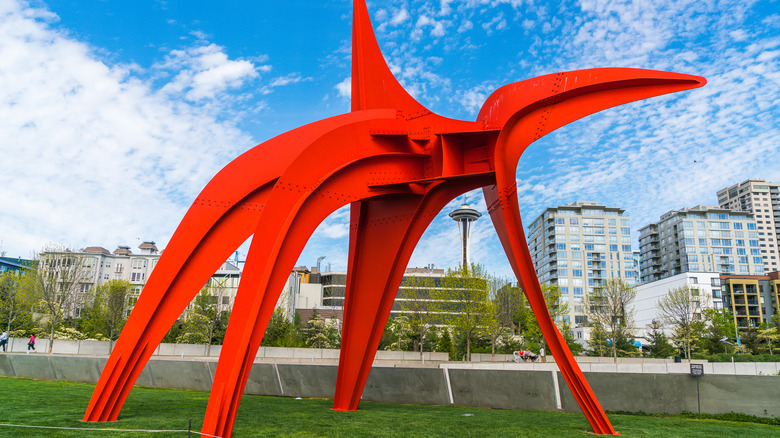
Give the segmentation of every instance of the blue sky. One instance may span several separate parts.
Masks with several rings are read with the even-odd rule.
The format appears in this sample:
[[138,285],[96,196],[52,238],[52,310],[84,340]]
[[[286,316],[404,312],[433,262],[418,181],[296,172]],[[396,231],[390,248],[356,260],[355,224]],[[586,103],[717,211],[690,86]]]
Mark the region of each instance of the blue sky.
[[[220,168],[244,151],[280,133],[315,120],[349,111],[351,1],[222,2],[202,1],[37,1],[1,0],[0,11],[0,250],[11,256],[27,257],[50,242],[74,247],[136,245],[150,239],[163,248],[192,200]],[[521,212],[527,225],[545,208],[584,199],[623,208],[632,220],[632,233],[669,210],[716,202],[715,191],[752,177],[780,182],[780,18],[778,1],[613,1],[445,0],[441,1],[370,1],[368,7],[385,57],[402,84],[427,107],[444,116],[473,120],[484,99],[500,85],[552,72],[597,67],[638,67],[702,75],[710,82],[703,88],[622,106],[576,122],[536,142],[521,160],[517,174]],[[453,201],[426,232],[409,265],[454,267],[458,264],[457,228],[446,214],[465,200],[486,214],[481,192],[475,191]],[[348,210],[342,208],[321,225],[298,262],[312,266],[320,255],[335,270],[346,270]],[[510,270],[488,218],[475,223],[472,258],[497,275],[509,276]]]

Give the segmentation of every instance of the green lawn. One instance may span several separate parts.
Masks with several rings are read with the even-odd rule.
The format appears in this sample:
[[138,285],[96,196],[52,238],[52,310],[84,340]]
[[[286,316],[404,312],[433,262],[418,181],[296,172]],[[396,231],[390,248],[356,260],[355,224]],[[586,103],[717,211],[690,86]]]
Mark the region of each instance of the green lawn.
[[[401,405],[364,402],[357,412],[336,412],[330,410],[330,400],[309,399],[301,400],[276,397],[244,396],[234,430],[234,437],[265,436],[304,437],[378,437],[382,436],[453,437],[504,437],[523,436],[546,437],[592,436],[583,414],[512,411],[456,407]],[[209,394],[201,392],[143,388],[135,388],[131,393],[118,421],[113,423],[80,423],[94,385],[0,377],[0,436],[97,437],[117,436],[126,437],[151,436],[147,433],[137,432],[32,429],[3,426],[9,424],[82,428],[140,429],[147,430],[186,430],[190,418],[193,430],[199,430]],[[767,425],[709,420],[695,420],[672,417],[654,417],[612,414],[610,418],[617,431],[626,437],[694,437],[731,436],[780,437],[780,427]],[[184,437],[186,432],[169,432],[150,435],[156,437]]]

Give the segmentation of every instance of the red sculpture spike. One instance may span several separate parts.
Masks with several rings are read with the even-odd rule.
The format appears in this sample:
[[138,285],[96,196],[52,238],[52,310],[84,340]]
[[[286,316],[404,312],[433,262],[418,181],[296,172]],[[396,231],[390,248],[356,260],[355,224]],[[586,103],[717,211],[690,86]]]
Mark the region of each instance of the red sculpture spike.
[[563,376],[592,427],[600,435],[615,432],[548,313],[525,241],[517,202],[515,174],[522,152],[535,140],[561,126],[606,108],[653,96],[699,87],[707,83],[702,77],[637,69],[596,69],[559,73],[510,84],[494,92],[482,107],[476,122],[452,120],[430,113],[400,86],[385,63],[373,33],[364,1],[354,1],[353,36],[352,112],[295,129],[256,147],[234,160],[205,187],[178,227],[138,301],[101,375],[84,418],[85,422],[115,420],[133,384],[164,335],[211,274],[249,235],[254,234],[219,360],[202,432],[225,437],[230,436],[247,377],[283,284],[313,230],[329,214],[344,205],[351,204],[349,260],[342,343],[334,404],[336,410],[356,410],[384,327],[410,255],[428,224],[450,200],[471,189],[483,187],[490,214],[509,261],[525,292]]
[[413,114],[425,114],[430,112],[414,99],[408,93],[398,82],[387,66],[375,37],[365,2],[356,0],[353,3],[352,86],[351,93],[352,111],[375,109],[401,109]]

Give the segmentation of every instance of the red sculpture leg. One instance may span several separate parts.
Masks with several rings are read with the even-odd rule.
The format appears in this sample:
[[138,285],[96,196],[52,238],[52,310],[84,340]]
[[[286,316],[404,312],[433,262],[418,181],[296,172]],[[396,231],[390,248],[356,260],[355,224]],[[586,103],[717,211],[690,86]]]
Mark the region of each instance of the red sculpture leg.
[[121,334],[102,373],[85,414],[84,421],[115,421],[130,390],[154,351],[170,328],[208,279],[239,245],[249,237],[255,228],[273,183],[307,147],[327,133],[348,123],[374,119],[385,114],[395,115],[392,111],[367,111],[357,114],[348,114],[315,122],[274,138],[246,152],[220,171],[204,189],[188,211],[155,268]]
[[385,198],[353,203],[351,207],[351,219],[349,261],[340,357],[333,409],[341,411],[349,411],[357,409],[384,329],[410,257],[417,243],[432,220],[451,199],[464,192],[483,185],[487,178],[479,177],[453,182],[438,183],[424,189],[426,196],[413,196]]
[[495,124],[503,127],[495,146],[496,186],[483,188],[491,218],[513,269],[524,290],[546,340],[563,376],[596,434],[616,434],[562,337],[550,317],[535,273],[520,219],[515,178],[517,164],[524,150],[534,141],[561,126],[605,108],[651,96],[699,86],[701,81],[686,75],[628,69],[599,69],[588,71],[560,73],[541,77],[504,87],[489,97],[478,117],[488,126]]
[[519,215],[516,192],[508,191],[502,196],[502,187],[483,188],[493,223],[514,271],[523,288],[545,339],[560,371],[591,426],[595,434],[615,434],[614,430],[576,362],[567,345],[550,316],[534,269],[533,264],[525,239]]
[[[172,325],[213,273],[250,234],[260,212],[235,208],[225,213],[221,220],[203,237],[196,253],[186,259],[169,284],[163,284],[163,275],[152,276],[126,325],[107,362],[87,410],[84,421],[115,421],[130,390],[150,357]],[[164,274],[166,266],[161,263],[154,272]],[[267,192],[260,190],[251,200],[263,197]]]
[[[352,203],[351,208],[348,278],[345,296],[341,347],[333,409],[343,411],[356,409],[369,371],[401,280],[408,258],[399,259],[401,248],[407,237],[407,231],[424,196],[412,195],[404,198],[380,199]],[[419,236],[408,236],[416,241]]]
[[[339,177],[326,179],[313,190],[297,178],[290,180],[284,177],[279,181],[285,186],[295,186],[294,180],[300,188],[299,197],[289,197],[283,192],[269,199],[263,215],[257,225],[257,230],[251,246],[222,349],[204,422],[203,432],[224,437],[230,436],[235,417],[254,359],[279,296],[290,273],[306,242],[319,224],[332,212],[352,200],[366,199],[378,195],[364,184],[356,186],[355,181],[365,181],[372,172],[415,174],[415,167],[422,171],[419,160],[402,156],[388,156],[359,161],[338,172]],[[292,175],[300,175],[293,170]]]

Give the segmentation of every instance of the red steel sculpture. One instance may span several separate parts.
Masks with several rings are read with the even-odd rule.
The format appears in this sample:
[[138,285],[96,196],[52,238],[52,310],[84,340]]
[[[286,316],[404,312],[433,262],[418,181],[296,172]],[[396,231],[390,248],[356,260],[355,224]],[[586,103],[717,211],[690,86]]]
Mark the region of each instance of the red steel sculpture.
[[507,85],[490,95],[474,122],[449,119],[432,113],[407,93],[392,75],[377,44],[364,0],[354,0],[351,112],[294,129],[251,149],[230,163],[209,182],[189,209],[155,268],[104,368],[83,421],[115,421],[133,385],[162,338],[208,279],[241,243],[253,236],[217,367],[204,421],[203,433],[229,437],[253,361],[278,298],[299,255],[316,227],[332,212],[350,203],[349,255],[343,331],[333,410],[347,411],[357,409],[391,307],[412,251],[429,223],[448,202],[464,192],[482,187],[494,226],[513,269],[526,294],[559,369],[596,434],[616,433],[548,313],[526,242],[519,212],[515,174],[521,154],[533,141],[562,126],[603,109],[654,96],[703,86],[707,81],[702,77],[641,69],[601,68],[551,74]]

